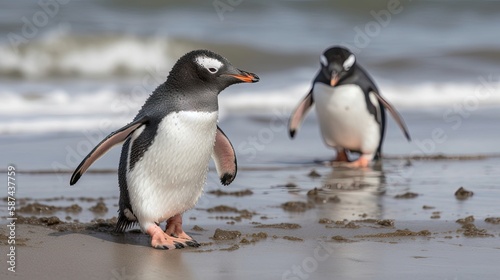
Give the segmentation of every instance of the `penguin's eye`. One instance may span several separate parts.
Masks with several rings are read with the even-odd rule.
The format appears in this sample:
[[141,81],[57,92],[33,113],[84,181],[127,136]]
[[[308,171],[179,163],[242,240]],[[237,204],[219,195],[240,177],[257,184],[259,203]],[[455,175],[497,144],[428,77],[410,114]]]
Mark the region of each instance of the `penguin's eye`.
[[195,60],[196,63],[203,68],[207,69],[209,72],[213,74],[217,72],[223,65],[223,64],[220,60],[213,58],[205,56],[197,56]]

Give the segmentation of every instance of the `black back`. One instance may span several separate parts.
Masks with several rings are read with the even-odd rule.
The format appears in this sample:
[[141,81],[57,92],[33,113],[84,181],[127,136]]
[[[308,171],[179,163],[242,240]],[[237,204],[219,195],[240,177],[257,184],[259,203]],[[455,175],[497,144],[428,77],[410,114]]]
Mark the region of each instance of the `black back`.
[[[131,170],[142,157],[155,138],[159,124],[167,115],[174,112],[187,111],[213,112],[218,110],[218,94],[227,87],[233,84],[243,82],[228,74],[242,74],[241,70],[237,69],[225,58],[213,52],[206,50],[197,50],[188,53],[181,57],[172,68],[165,82],[156,88],[146,101],[134,119],[138,120],[146,116],[148,120],[142,133],[132,142],[130,138],[126,140],[122,148],[118,173],[118,179],[120,190],[119,212],[118,223],[114,231],[122,232],[137,222],[128,220],[123,211],[128,208],[133,214],[127,184],[127,160],[130,154],[129,170]],[[196,63],[196,58],[201,56],[216,59],[222,63],[221,67],[214,73]]]

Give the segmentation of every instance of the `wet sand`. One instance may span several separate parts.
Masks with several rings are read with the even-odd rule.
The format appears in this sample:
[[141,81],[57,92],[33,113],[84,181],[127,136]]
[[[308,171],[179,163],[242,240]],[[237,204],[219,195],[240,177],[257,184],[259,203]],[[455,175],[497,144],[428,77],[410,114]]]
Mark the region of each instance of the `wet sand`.
[[484,229],[494,237],[465,237],[461,225],[452,221],[396,222],[394,226],[382,226],[375,223],[359,221],[355,223],[360,227],[352,228],[335,223],[331,226],[318,223],[301,223],[300,228],[293,229],[270,227],[258,227],[249,224],[236,226],[220,225],[221,229],[241,232],[238,237],[214,241],[215,226],[205,226],[203,231],[187,230],[191,235],[204,245],[199,248],[168,251],[154,250],[148,246],[148,236],[135,232],[118,235],[111,234],[105,230],[59,231],[41,226],[19,225],[16,234],[23,239],[16,249],[17,262],[16,273],[7,272],[4,261],[2,265],[1,279],[226,279],[403,279],[496,279],[499,273],[498,260],[500,253],[500,226],[482,221],[476,222],[476,226]]
[[[500,254],[500,212],[490,204],[488,191],[499,192],[485,181],[463,182],[465,188],[443,186],[443,199],[440,192],[431,192],[434,182],[426,180],[409,187],[390,179],[396,175],[382,169],[356,170],[313,164],[306,166],[262,170],[254,167],[240,173],[250,181],[263,177],[278,183],[259,187],[257,181],[252,190],[239,186],[232,188],[219,188],[210,184],[197,207],[184,215],[185,231],[201,243],[201,247],[170,251],[150,249],[148,236],[135,229],[124,234],[114,234],[112,230],[116,222],[117,196],[87,198],[80,193],[74,197],[66,195],[49,198],[20,198],[16,228],[16,273],[9,272],[7,261],[2,262],[1,279],[158,279],[166,277],[173,279],[400,279],[497,279],[500,272],[498,261]],[[453,170],[483,168],[497,163],[498,159],[494,157],[475,160],[429,160],[413,163],[414,173],[429,179],[435,168],[434,164]],[[106,175],[89,173],[88,178],[91,183],[100,186],[111,184],[116,174],[110,173]],[[0,231],[1,252],[6,252],[9,231],[3,225]],[[25,175],[21,177],[33,184],[42,178],[49,179],[52,175]],[[466,198],[456,196],[457,190],[462,192],[474,189],[474,195]],[[397,162],[388,158],[384,163],[388,171]],[[408,180],[416,182],[413,174]],[[318,175],[310,176],[313,170]],[[80,191],[88,194],[84,187]]]
[[[209,173],[205,192],[194,209],[184,213],[184,229],[203,246],[171,251],[156,250],[149,247],[149,237],[136,229],[121,235],[110,233],[116,221],[118,194],[116,171],[119,149],[115,149],[98,161],[75,187],[68,186],[71,169],[81,157],[67,152],[87,139],[82,136],[68,135],[64,137],[32,139],[3,143],[7,157],[0,159],[3,166],[13,161],[17,167],[16,214],[21,217],[16,225],[16,273],[7,271],[8,231],[4,217],[0,229],[0,279],[184,279],[498,279],[500,252],[500,187],[500,159],[494,149],[492,139],[473,133],[477,125],[485,124],[486,120],[472,120],[470,127],[464,125],[460,132],[466,140],[475,142],[479,150],[468,150],[450,133],[450,139],[445,144],[436,146],[435,153],[411,154],[417,142],[427,140],[426,124],[418,120],[421,115],[406,115],[406,119],[414,132],[415,143],[407,144],[390,123],[385,146],[387,153],[382,165],[363,170],[324,165],[333,153],[322,145],[315,122],[307,119],[297,140],[290,141],[284,133],[277,133],[271,141],[258,144],[265,148],[249,152],[247,144],[262,128],[262,123],[238,119],[228,119],[221,123],[238,153],[238,176],[230,187],[222,187],[212,167]],[[0,199],[0,216],[7,217],[7,200]],[[21,151],[38,157],[22,157],[10,160]],[[61,170],[51,168],[54,162],[60,163]]]

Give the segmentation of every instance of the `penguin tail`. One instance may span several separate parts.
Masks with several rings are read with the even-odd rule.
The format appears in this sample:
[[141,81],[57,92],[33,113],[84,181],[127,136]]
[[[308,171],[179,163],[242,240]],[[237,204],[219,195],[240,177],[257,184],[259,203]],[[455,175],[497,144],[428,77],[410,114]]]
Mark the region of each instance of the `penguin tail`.
[[122,213],[120,213],[118,219],[118,221],[114,230],[115,233],[122,233],[137,223],[136,221],[132,221],[128,220],[126,216]]

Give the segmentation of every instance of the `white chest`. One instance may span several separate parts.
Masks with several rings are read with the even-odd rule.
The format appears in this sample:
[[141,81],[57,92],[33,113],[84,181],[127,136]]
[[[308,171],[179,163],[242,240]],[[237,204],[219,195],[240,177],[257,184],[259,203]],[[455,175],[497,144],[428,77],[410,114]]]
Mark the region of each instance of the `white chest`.
[[[193,207],[201,194],[205,183],[208,170],[208,165],[214,146],[218,112],[205,112],[183,111],[170,114],[161,121],[158,127],[156,135],[152,143],[143,156],[127,174],[127,180],[131,204],[134,212],[141,223],[141,219],[152,220],[157,222],[183,212]],[[138,136],[133,134],[132,140]]]
[[[361,88],[355,85],[344,85],[336,87],[331,87],[322,83],[315,83],[314,88],[313,95],[321,131],[326,144],[333,147],[340,147],[359,151],[374,152],[378,147],[380,136],[380,125],[376,120],[374,115],[369,112],[364,93]],[[370,96],[371,101],[378,109],[378,101]]]

